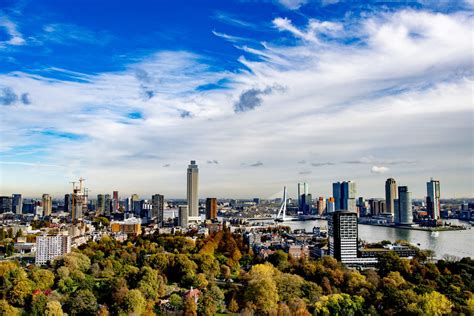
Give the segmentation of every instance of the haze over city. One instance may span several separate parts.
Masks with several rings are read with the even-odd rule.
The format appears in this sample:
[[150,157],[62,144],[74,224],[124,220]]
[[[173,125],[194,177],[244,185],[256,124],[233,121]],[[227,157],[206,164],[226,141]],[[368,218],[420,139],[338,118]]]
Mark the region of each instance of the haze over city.
[[158,191],[168,197],[185,198],[186,168],[190,160],[196,160],[200,169],[200,195],[237,198],[272,197],[288,185],[290,197],[296,195],[296,182],[307,182],[315,194],[329,196],[334,181],[354,180],[361,196],[384,197],[384,181],[390,177],[409,187],[416,199],[426,196],[426,183],[432,177],[442,182],[442,197],[471,197],[474,191],[473,148],[473,6],[471,1],[389,3],[377,6],[333,1],[285,1],[258,2],[199,2],[199,6],[177,1],[114,4],[106,2],[91,3],[8,1],[0,3],[0,195],[22,192],[23,196],[39,196],[46,192],[58,197],[71,190],[70,182],[84,176],[93,194],[114,190],[148,196]]

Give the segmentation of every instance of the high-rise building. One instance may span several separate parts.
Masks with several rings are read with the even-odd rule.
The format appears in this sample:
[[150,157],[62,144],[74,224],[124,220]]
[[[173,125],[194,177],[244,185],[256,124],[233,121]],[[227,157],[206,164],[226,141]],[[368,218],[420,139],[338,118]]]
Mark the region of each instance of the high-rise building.
[[66,235],[55,235],[53,236],[39,236],[36,238],[37,248],[35,262],[37,265],[41,265],[45,264],[49,261],[53,260],[58,257],[70,252],[71,250],[71,237]]
[[52,212],[52,199],[50,195],[48,194],[43,194],[42,199],[43,212],[43,216],[50,216]]
[[162,226],[164,218],[164,196],[159,194],[156,194],[152,196],[152,218],[156,218],[157,223],[161,226]]
[[323,215],[325,213],[326,209],[326,203],[324,197],[319,197],[317,203],[317,209],[318,215]]
[[0,213],[7,213],[12,212],[12,208],[13,200],[11,196],[0,196]]
[[335,205],[336,211],[341,210],[346,210],[356,212],[356,186],[355,182],[349,181],[341,182],[333,183],[333,196],[335,200]]
[[217,219],[217,199],[215,198],[207,198],[206,201],[206,219],[213,220]]
[[440,218],[440,181],[431,179],[430,182],[427,182],[427,199],[426,197],[427,211],[428,213],[431,218],[436,220]]
[[199,175],[199,171],[198,166],[194,160],[192,160],[189,165],[187,171],[187,202],[189,214],[190,217],[199,217],[199,204],[198,191]]
[[306,202],[305,200],[305,196],[308,195],[308,187],[307,183],[298,183],[298,203],[299,211],[304,212],[304,210],[306,207],[307,200]]
[[101,214],[102,216],[105,212],[105,196],[102,194],[98,194],[97,196],[97,200],[96,209],[97,213]]
[[395,208],[394,201],[396,198],[397,200],[397,185],[395,179],[391,178],[390,178],[386,180],[385,185],[385,193],[386,209],[387,213],[391,213],[393,217],[394,215]]
[[64,212],[71,213],[72,207],[72,198],[71,194],[65,194],[64,201]]
[[113,191],[113,205],[112,212],[117,212],[119,209],[119,192],[117,191]]
[[14,214],[21,215],[22,213],[23,204],[22,195],[20,194],[13,194],[12,197],[12,211]]
[[396,199],[394,204],[395,208],[394,220],[395,224],[400,225],[409,225],[413,224],[412,202],[411,197],[411,192],[409,192],[407,186],[398,186],[398,199]]
[[112,204],[112,200],[110,194],[105,194],[104,197],[104,214],[108,216],[111,214]]
[[355,212],[343,211],[337,211],[328,217],[329,254],[343,263],[348,260],[352,260],[357,258],[358,227],[357,220],[357,215]]
[[179,214],[179,218],[178,216],[179,222],[179,226],[183,227],[183,228],[188,226],[188,206],[186,205],[180,205],[179,207],[178,205]]
[[336,208],[335,207],[335,201],[334,197],[329,197],[327,200],[326,213],[329,214],[335,212]]

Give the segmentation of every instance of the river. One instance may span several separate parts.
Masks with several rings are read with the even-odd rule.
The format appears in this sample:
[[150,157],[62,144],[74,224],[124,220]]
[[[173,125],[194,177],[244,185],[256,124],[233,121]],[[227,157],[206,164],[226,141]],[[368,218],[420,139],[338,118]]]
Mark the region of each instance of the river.
[[[459,258],[466,257],[474,258],[474,229],[461,230],[457,231],[440,231],[439,234],[433,234],[428,231],[413,230],[369,225],[363,225],[359,224],[358,229],[359,239],[369,242],[378,242],[384,240],[389,240],[393,242],[397,240],[406,240],[422,249],[429,249],[435,251],[435,257],[440,259],[446,256],[454,256]],[[288,222],[283,223],[289,226],[293,229],[304,229],[309,233],[314,226],[319,226],[324,229],[327,229],[327,220],[312,220],[314,221]],[[468,223],[455,220],[449,220],[452,224],[459,225],[469,225]]]

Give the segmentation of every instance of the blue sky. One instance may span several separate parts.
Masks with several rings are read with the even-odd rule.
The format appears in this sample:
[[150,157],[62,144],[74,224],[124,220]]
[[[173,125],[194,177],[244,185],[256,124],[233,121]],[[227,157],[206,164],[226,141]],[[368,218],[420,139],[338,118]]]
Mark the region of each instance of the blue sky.
[[185,169],[189,160],[196,159],[201,167],[201,192],[203,196],[234,197],[271,196],[285,185],[295,189],[298,181],[309,181],[313,195],[330,195],[331,182],[351,179],[357,182],[360,195],[371,197],[383,196],[383,182],[389,175],[410,187],[416,197],[425,196],[425,182],[431,177],[440,178],[445,196],[471,196],[473,191],[473,59],[473,4],[469,1],[411,1],[381,2],[286,0],[276,1],[42,1],[6,1],[0,2],[0,194],[20,192],[30,196],[48,193],[59,195],[69,189],[69,181],[84,175],[93,194],[117,189],[125,194],[139,193],[145,196],[158,192],[174,197],[185,196]]

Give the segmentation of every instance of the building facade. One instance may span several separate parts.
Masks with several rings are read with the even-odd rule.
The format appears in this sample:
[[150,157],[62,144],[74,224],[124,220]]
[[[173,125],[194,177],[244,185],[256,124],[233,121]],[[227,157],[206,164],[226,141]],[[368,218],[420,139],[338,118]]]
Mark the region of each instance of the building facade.
[[11,196],[0,196],[0,213],[5,213],[12,212],[12,208],[13,200]]
[[409,192],[407,186],[398,186],[398,196],[399,198],[395,200],[395,212],[394,221],[396,225],[409,225],[413,224],[412,200],[411,196],[411,192]]
[[186,205],[180,205],[179,207],[178,205],[179,214],[179,218],[178,216],[179,222],[178,220],[179,226],[180,226],[184,228],[188,226],[188,219],[189,215],[188,206]]
[[342,211],[337,211],[328,217],[329,254],[341,262],[349,261],[357,258],[358,229],[357,216],[356,212]]
[[22,195],[20,194],[13,194],[12,197],[12,211],[14,214],[21,215],[22,213],[23,204]]
[[356,195],[357,191],[355,182],[351,181],[345,181],[341,182],[333,183],[333,196],[335,200],[335,207],[336,211],[345,210],[355,212],[356,210]]
[[199,201],[198,194],[199,174],[199,170],[196,161],[192,160],[189,165],[187,171],[187,201],[189,216],[192,217],[199,217]]
[[217,219],[217,199],[215,198],[207,198],[206,201],[206,219],[210,220],[214,220]]
[[163,224],[164,216],[164,196],[159,194],[156,194],[152,195],[152,218],[155,218],[158,224],[162,225]]
[[52,212],[52,199],[50,195],[48,194],[43,194],[42,199],[43,212],[43,216],[50,216]]
[[41,265],[45,264],[49,261],[51,261],[58,257],[68,253],[71,251],[71,237],[67,235],[56,235],[52,236],[38,236],[36,240],[37,245],[36,246],[37,251],[36,253],[35,262],[37,265]]
[[427,182],[427,196],[426,201],[427,209],[428,213],[431,218],[436,220],[440,218],[440,181],[431,179],[430,182]]
[[397,199],[397,185],[395,179],[391,178],[390,178],[386,180],[385,185],[385,195],[386,213],[391,213],[393,217],[394,216],[395,208],[395,199]]

